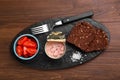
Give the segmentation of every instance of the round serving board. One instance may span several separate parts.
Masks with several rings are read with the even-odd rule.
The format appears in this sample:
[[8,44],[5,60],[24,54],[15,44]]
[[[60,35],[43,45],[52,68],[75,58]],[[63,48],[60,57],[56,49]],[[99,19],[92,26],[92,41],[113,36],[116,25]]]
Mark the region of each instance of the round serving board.
[[[58,19],[51,19],[44,21],[34,24],[27,28],[22,31],[18,34],[16,36],[13,40],[11,44],[11,52],[12,54],[17,60],[25,65],[35,68],[46,69],[46,70],[49,69],[60,69],[67,68],[82,64],[89,61],[93,59],[97,56],[103,52],[104,51],[95,51],[87,53],[84,52],[72,45],[67,42],[66,43],[66,51],[65,55],[61,58],[56,60],[50,59],[46,54],[44,50],[44,47],[46,42],[47,34],[48,36],[50,32],[44,33],[38,35],[34,35],[39,40],[40,44],[40,49],[38,54],[34,59],[27,61],[21,60],[16,57],[13,51],[13,46],[14,42],[18,36],[22,35],[23,34],[32,34],[30,28],[34,27],[39,26],[46,23],[54,23],[56,21],[60,20],[60,18]],[[85,19],[84,19],[74,22],[60,26],[54,28],[52,31],[62,31],[66,36],[67,37],[70,31],[75,24],[80,21],[86,21],[90,23],[96,27],[100,28],[106,32],[110,42],[110,34],[108,30],[105,26],[98,22],[92,19],[88,18],[87,18]],[[77,57],[74,56],[78,55],[77,56]]]

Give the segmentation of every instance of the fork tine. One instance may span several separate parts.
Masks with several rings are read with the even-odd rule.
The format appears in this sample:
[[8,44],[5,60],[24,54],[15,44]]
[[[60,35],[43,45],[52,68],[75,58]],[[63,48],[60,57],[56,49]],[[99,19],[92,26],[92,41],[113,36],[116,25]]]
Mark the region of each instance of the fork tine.
[[34,34],[39,34],[44,32],[40,31],[38,32],[31,32]]
[[38,26],[38,27],[31,28],[32,33],[34,34],[38,34],[43,32],[43,30],[42,26]]
[[37,34],[44,33],[42,32],[32,32],[32,34],[35,34],[33,35]]
[[40,30],[44,30],[42,29],[30,29],[33,31]]
[[31,32],[36,32],[43,31],[45,30],[34,30]]
[[35,29],[44,29],[40,26],[38,27],[30,28],[34,30]]
[[38,34],[42,33],[47,32],[49,31],[48,26],[49,25],[46,24],[32,28],[31,29],[32,33],[34,34]]
[[38,29],[36,30],[30,30],[33,32],[45,31],[42,29]]
[[32,31],[32,33],[37,33],[35,34],[39,33],[38,34],[41,32],[45,32],[42,30],[34,30],[36,31]]

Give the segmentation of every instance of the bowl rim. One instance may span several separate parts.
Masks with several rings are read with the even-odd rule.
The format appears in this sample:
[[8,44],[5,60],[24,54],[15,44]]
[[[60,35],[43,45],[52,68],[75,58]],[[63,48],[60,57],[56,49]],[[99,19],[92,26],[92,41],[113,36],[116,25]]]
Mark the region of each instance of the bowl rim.
[[[32,59],[37,55],[40,48],[40,44],[38,40],[34,35],[28,34],[23,34],[18,37],[17,38],[14,42],[13,45],[13,49],[15,56],[17,56],[19,59],[24,60],[31,60]],[[16,51],[16,47],[17,43],[20,38],[24,37],[25,36],[32,37],[37,43],[37,52],[32,56],[27,58],[19,56]]]

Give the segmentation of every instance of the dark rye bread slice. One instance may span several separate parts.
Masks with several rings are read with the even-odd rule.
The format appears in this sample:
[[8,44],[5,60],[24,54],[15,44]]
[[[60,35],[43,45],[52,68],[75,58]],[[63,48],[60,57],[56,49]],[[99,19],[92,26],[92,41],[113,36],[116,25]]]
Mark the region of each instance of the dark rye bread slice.
[[103,50],[107,47],[108,43],[108,39],[106,33],[102,30],[98,28],[94,27],[94,26],[87,22],[83,21],[84,22],[81,22],[75,25],[72,29],[70,33],[67,38],[67,41],[72,44],[73,44],[78,47],[82,50],[86,52],[89,52],[97,50]]
[[[68,35],[67,41],[82,49],[82,50],[86,50],[87,49],[89,45],[88,45],[94,38],[94,36],[91,36],[94,34],[95,30],[91,25],[87,24],[86,24],[83,22],[76,24],[72,29],[69,36]],[[86,27],[85,28],[85,26],[86,26]],[[88,29],[89,29],[89,30],[88,31]]]
[[96,29],[96,33],[95,34],[94,39],[90,44],[89,43],[90,47],[88,47],[86,51],[91,51],[98,50],[102,50],[106,48],[108,44],[108,38],[106,34],[103,30],[99,29]]

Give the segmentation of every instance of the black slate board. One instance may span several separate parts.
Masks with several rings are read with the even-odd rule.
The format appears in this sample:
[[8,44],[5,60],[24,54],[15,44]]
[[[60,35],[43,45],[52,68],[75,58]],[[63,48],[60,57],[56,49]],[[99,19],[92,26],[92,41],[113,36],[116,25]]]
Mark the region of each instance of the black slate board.
[[[17,60],[25,65],[35,68],[46,69],[44,70],[51,69],[60,69],[67,68],[82,64],[89,61],[93,59],[97,56],[103,52],[104,51],[95,51],[88,53],[86,53],[77,48],[66,42],[66,51],[65,55],[61,58],[57,60],[50,59],[45,53],[44,49],[45,41],[46,43],[46,38],[47,36],[50,32],[37,35],[34,35],[38,38],[41,45],[40,48],[38,55],[33,59],[28,61],[24,61],[17,58],[14,53],[13,50],[13,46],[15,39],[19,36],[23,34],[32,34],[30,30],[31,27],[33,27],[41,25],[45,23],[54,23],[56,21],[60,20],[61,18],[57,19],[51,19],[44,21],[34,24],[27,28],[22,31],[18,34],[16,36],[13,40],[10,47],[12,48],[10,49],[12,54],[12,56],[14,56]],[[76,22],[71,22],[73,23],[66,24],[62,26],[55,27],[53,30],[54,31],[62,31],[64,34],[65,32],[66,38],[72,28],[72,26],[73,28],[75,24],[80,21],[86,21],[97,27],[102,29],[106,32],[110,42],[110,34],[108,30],[105,26],[98,22],[92,19],[88,18],[87,19],[83,19]],[[82,56],[80,60],[73,61],[72,62],[71,57],[75,52],[80,52]]]

